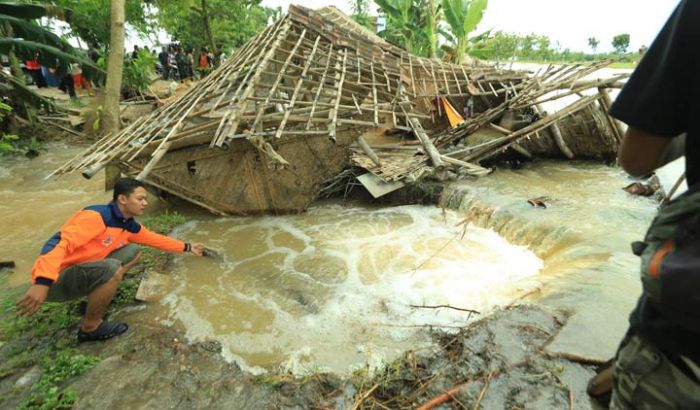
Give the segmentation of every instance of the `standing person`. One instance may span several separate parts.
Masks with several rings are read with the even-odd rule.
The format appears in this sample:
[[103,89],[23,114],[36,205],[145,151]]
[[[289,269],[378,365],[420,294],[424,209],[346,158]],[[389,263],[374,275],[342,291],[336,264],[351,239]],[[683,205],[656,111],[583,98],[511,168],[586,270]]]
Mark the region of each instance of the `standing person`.
[[100,55],[95,44],[90,44],[89,48],[88,53],[89,58],[96,64],[99,59]]
[[47,86],[41,70],[41,65],[39,62],[39,52],[35,51],[32,59],[26,61],[25,64],[27,69],[30,73],[33,79],[35,84],[38,88],[42,88]]
[[77,95],[77,90],[84,89],[86,90],[89,96],[94,96],[94,93],[92,91],[92,86],[90,81],[85,78],[82,74],[82,70],[79,64],[75,63],[71,65],[71,75],[73,79],[73,83]]
[[105,340],[124,333],[129,326],[125,323],[103,321],[103,317],[124,275],[140,256],[140,249],[135,243],[151,246],[165,251],[178,253],[191,252],[198,256],[203,256],[205,248],[200,243],[191,244],[150,231],[135,221],[134,216],[141,216],[147,206],[147,192],[142,182],[131,178],[122,178],[115,184],[112,202],[106,205],[89,206],[75,213],[45,244],[32,270],[33,284],[17,305],[18,313],[25,315],[33,315],[45,301],[65,301],[87,296],[86,312],[77,336],[79,341]]
[[138,45],[134,45],[134,46],[133,50],[131,54],[131,58],[134,60],[137,59],[139,51],[139,49]]
[[190,78],[194,78],[194,55],[193,57],[194,50],[191,46],[187,51],[186,57],[187,59],[187,76]]
[[169,73],[170,69],[168,52],[166,47],[163,47],[161,52],[158,55],[158,59],[160,63],[162,70],[162,75],[164,80],[167,80],[169,77]]
[[58,61],[56,70],[55,75],[57,76],[59,83],[59,89],[68,94],[71,99],[76,99],[75,86],[74,80],[72,75],[70,65],[66,63]]
[[205,77],[208,72],[211,65],[208,54],[209,54],[207,47],[204,47],[201,51],[198,59],[198,63],[197,68],[202,78]]
[[182,75],[182,73],[177,73],[178,70],[176,56],[176,49],[173,45],[169,49],[168,58],[168,62],[170,73],[169,72],[170,78],[174,80],[180,78],[178,77]]
[[181,81],[188,78],[187,57],[181,46],[177,51],[176,57],[176,61],[178,72],[180,76]]
[[[696,193],[700,192],[700,124],[697,119],[700,112],[700,80],[697,76],[700,68],[700,1],[683,0],[679,4],[611,107],[610,114],[629,125],[618,154],[621,166],[632,175],[641,176],[649,173],[665,162],[666,153],[675,145],[676,137],[685,132],[686,177],[690,191],[660,210],[643,242],[635,244],[635,253],[641,254],[643,292],[630,318],[630,327],[618,350],[613,371],[613,391],[611,409],[666,409],[677,408],[700,409],[700,271],[697,261],[700,256],[700,246],[687,244],[695,238],[694,234],[683,234],[686,228],[697,229]],[[694,218],[678,222],[679,210]],[[667,236],[658,235],[660,226],[666,227]],[[668,218],[669,212],[675,212],[676,221]],[[657,246],[656,237],[663,239],[663,246]]]

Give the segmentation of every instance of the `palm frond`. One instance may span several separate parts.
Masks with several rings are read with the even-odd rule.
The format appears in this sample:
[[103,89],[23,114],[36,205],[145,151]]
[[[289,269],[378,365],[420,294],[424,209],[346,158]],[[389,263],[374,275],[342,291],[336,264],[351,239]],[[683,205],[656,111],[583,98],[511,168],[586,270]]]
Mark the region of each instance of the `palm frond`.
[[3,14],[22,19],[29,19],[27,20],[38,19],[43,17],[56,18],[68,22],[71,20],[72,14],[71,10],[63,8],[53,5],[30,4],[11,2],[0,2],[0,14]]
[[35,51],[39,51],[39,62],[48,67],[55,67],[58,65],[67,65],[68,62],[80,64],[84,76],[97,84],[103,84],[106,74],[106,72],[98,67],[89,59],[63,51],[55,47],[37,42],[13,38],[0,38],[0,54],[8,54],[11,50],[19,57],[23,59],[33,59]]
[[7,83],[2,83],[2,87],[0,87],[0,93],[5,93],[12,94],[15,101],[23,101],[34,107],[43,108],[48,112],[66,111],[61,107],[57,106],[54,102],[40,95],[33,90],[29,88],[18,79],[0,70],[0,77]]

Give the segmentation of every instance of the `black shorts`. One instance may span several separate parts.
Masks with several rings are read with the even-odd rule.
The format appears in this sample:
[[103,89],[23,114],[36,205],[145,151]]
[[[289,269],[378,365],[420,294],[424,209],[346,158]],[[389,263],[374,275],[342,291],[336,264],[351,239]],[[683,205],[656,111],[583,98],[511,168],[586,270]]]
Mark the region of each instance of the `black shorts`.
[[140,251],[139,246],[134,244],[128,244],[109,254],[106,259],[77,264],[69,267],[60,272],[58,280],[50,287],[47,297],[47,301],[55,302],[64,301],[80,298],[86,296],[99,286],[110,280],[121,266],[130,262],[135,258]]

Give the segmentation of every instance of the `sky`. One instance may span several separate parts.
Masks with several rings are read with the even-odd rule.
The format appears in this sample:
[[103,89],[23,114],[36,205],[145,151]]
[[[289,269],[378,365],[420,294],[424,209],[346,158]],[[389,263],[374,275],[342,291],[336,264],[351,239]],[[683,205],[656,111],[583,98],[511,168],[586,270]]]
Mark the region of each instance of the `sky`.
[[[612,37],[618,34],[630,33],[630,51],[639,49],[643,44],[649,46],[679,1],[675,0],[490,0],[483,19],[475,31],[477,33],[490,29],[521,34],[535,33],[548,35],[554,44],[558,41],[562,49],[568,48],[574,51],[590,51],[587,39],[592,36],[599,40],[598,51],[612,51]],[[334,5],[347,14],[352,14],[351,1],[319,0],[290,1],[286,0],[263,0],[262,5],[273,7],[281,6],[285,12],[290,4],[299,4],[309,8],[317,8],[325,6]],[[372,5],[370,14],[376,14],[376,6]]]

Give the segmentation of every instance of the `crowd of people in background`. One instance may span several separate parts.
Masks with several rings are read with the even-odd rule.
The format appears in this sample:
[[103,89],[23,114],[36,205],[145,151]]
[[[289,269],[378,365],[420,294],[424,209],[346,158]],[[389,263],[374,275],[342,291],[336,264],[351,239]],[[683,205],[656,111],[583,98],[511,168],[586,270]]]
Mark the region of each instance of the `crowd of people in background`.
[[[51,66],[46,66],[40,62],[40,57],[38,50],[34,52],[33,58],[24,62],[25,73],[30,77],[32,82],[39,88],[52,87],[57,87],[62,91],[66,93],[73,99],[79,97],[76,91],[85,90],[91,96],[93,95],[92,84],[82,74],[82,69],[79,64],[69,64],[56,59],[56,64]],[[88,56],[92,57],[89,51]]]
[[[218,60],[208,47],[202,48],[196,58],[194,48],[173,44],[163,47],[161,52],[157,53],[155,48],[151,50],[147,46],[141,47],[135,45],[131,53],[125,53],[125,58],[134,60],[138,58],[140,52],[144,51],[152,55],[156,61],[156,72],[165,80],[183,81],[189,79],[204,78],[214,66],[217,59],[219,63],[224,61],[226,55],[219,53]],[[24,62],[24,69],[31,82],[39,88],[50,87],[57,87],[72,98],[77,98],[84,90],[90,97],[94,95],[91,82],[83,76],[82,68],[78,63],[70,64],[57,61],[55,66],[48,67],[39,61],[39,51],[34,52],[34,58]],[[91,45],[87,51],[87,56],[96,65],[102,56],[100,52],[95,45]]]
[[[163,48],[158,55],[158,71],[164,80],[179,80],[181,81],[198,77],[203,78],[214,67],[215,61],[215,57],[208,47],[202,48],[197,59],[195,59],[195,51],[193,47],[185,47],[177,45],[171,45]],[[219,57],[219,61],[223,61],[223,54]]]

